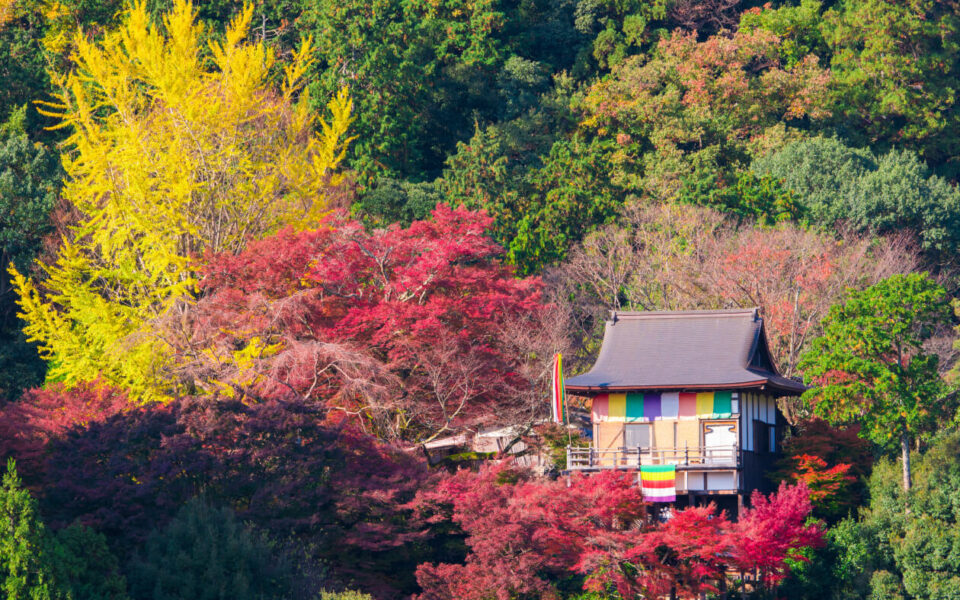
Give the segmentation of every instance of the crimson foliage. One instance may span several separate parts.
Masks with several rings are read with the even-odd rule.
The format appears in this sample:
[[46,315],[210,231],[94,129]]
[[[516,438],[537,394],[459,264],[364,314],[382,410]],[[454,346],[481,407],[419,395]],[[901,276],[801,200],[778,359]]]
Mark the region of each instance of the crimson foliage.
[[835,427],[820,419],[813,418],[802,422],[794,435],[785,440],[783,455],[777,462],[777,471],[771,474],[774,481],[785,481],[789,483],[803,481],[810,490],[810,497],[814,507],[814,515],[832,522],[846,516],[860,504],[864,494],[864,482],[869,475],[873,459],[870,442],[859,437],[859,426]]
[[[329,564],[337,580],[357,583],[387,596],[411,589],[413,565],[424,558],[417,543],[425,534],[402,508],[430,478],[418,458],[389,447],[349,427],[328,425],[323,406],[298,400],[269,400],[256,404],[213,398],[187,398],[162,406],[117,410],[113,393],[85,388],[69,391],[31,392],[32,401],[12,413],[26,416],[37,431],[13,450],[43,462],[35,483],[45,518],[56,528],[80,521],[106,534],[116,547],[129,549],[145,539],[150,531],[165,524],[187,500],[202,493],[210,502],[233,507],[240,517],[285,539],[291,535],[314,548],[314,556]],[[59,414],[62,406],[72,407],[76,420],[71,423]],[[90,398],[104,401],[95,411]],[[9,410],[4,410],[5,425],[10,428]]]
[[97,382],[83,383],[68,392],[62,385],[53,385],[45,389],[33,389],[28,391],[17,401],[0,406],[0,457],[15,456],[26,481],[31,482],[38,477],[43,466],[43,454],[47,443],[75,426],[102,422],[111,416],[120,413],[129,406],[129,400],[124,392]]
[[[383,437],[421,439],[464,427],[473,427],[496,419],[522,422],[542,406],[531,382],[521,375],[521,360],[505,340],[505,325],[513,319],[532,318],[544,308],[538,279],[518,279],[499,261],[503,250],[484,235],[492,220],[484,213],[438,206],[432,220],[367,232],[360,223],[333,216],[319,229],[299,232],[288,230],[252,245],[242,254],[210,256],[203,281],[201,296],[180,339],[179,355],[193,358],[182,375],[199,386],[227,388],[240,397],[323,399],[329,408],[353,418]],[[179,320],[171,328],[185,327]]]
[[661,597],[672,593],[687,599],[717,590],[731,567],[758,574],[763,585],[775,585],[789,572],[788,559],[805,560],[796,550],[821,544],[822,528],[806,522],[810,514],[809,492],[804,485],[784,486],[769,498],[755,493],[750,507],[735,524],[712,505],[681,510],[662,525],[649,519],[633,474],[607,472],[565,481],[543,481],[509,465],[483,467],[479,473],[460,471],[441,482],[435,489],[419,494],[415,506],[433,522],[453,521],[465,534],[468,553],[463,564],[421,564],[416,574],[423,591],[419,600],[475,599],[528,597],[555,598],[581,589],[624,597]]
[[528,473],[504,464],[482,468],[479,473],[460,471],[441,482],[436,489],[419,495],[417,502],[419,509],[432,514],[433,523],[451,518],[466,534],[469,551],[465,564],[423,564],[417,570],[417,578],[423,590],[420,600],[497,598],[503,600],[516,597],[555,597],[560,586],[575,587],[576,566],[588,552],[600,552],[607,544],[620,547],[638,538],[639,530],[634,527],[645,516],[645,507],[638,489],[627,475],[608,472],[592,477],[580,477],[569,487],[562,481],[544,482],[532,479]]
[[802,483],[792,486],[782,483],[777,492],[768,498],[755,491],[751,499],[751,508],[745,511],[731,531],[734,560],[737,566],[744,570],[758,573],[761,584],[772,586],[781,581],[789,574],[788,558],[797,561],[807,561],[805,557],[795,552],[801,548],[822,546],[824,532],[820,524],[807,522],[812,509],[809,489]]

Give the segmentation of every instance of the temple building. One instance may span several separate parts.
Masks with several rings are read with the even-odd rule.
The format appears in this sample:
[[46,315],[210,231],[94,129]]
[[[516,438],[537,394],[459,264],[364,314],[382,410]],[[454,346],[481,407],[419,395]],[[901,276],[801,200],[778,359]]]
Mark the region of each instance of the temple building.
[[606,324],[603,343],[595,364],[589,372],[566,380],[566,393],[590,399],[592,440],[590,448],[567,448],[567,468],[571,471],[596,471],[604,469],[632,469],[640,471],[645,496],[684,507],[711,500],[736,515],[755,488],[767,493],[772,485],[766,476],[776,460],[786,423],[776,403],[779,397],[800,395],[806,388],[802,383],[779,375],[768,346],[762,317],[757,309],[673,312],[615,312]]

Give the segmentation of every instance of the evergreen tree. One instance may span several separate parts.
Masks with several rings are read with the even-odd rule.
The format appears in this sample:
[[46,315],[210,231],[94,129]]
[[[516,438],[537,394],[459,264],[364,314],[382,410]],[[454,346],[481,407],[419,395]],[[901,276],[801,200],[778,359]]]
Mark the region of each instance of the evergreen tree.
[[908,491],[911,486],[910,453],[914,440],[935,430],[942,419],[952,417],[953,403],[946,400],[944,385],[938,373],[938,357],[924,350],[924,344],[950,316],[950,308],[945,290],[923,272],[905,275],[894,275],[862,291],[851,291],[843,303],[832,306],[823,323],[823,334],[811,342],[799,365],[812,387],[803,396],[813,404],[816,414],[836,424],[859,422],[864,434],[878,444],[889,448],[899,446],[902,454],[903,488]]
[[187,503],[167,526],[151,534],[142,553],[132,561],[129,570],[130,586],[133,597],[139,600],[275,600],[288,597],[292,591],[292,571],[288,565],[279,564],[271,545],[246,528],[229,508],[215,508],[197,498]]
[[54,575],[50,566],[50,543],[46,529],[38,514],[37,503],[23,486],[16,470],[15,462],[11,458],[7,464],[7,470],[0,483],[0,587],[6,600],[51,600],[58,597],[53,579]]

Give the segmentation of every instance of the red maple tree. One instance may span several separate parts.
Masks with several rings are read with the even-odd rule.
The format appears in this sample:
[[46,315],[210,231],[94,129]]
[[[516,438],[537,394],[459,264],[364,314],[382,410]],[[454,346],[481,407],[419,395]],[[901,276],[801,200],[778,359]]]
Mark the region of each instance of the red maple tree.
[[19,400],[0,406],[0,457],[15,457],[18,462],[18,469],[26,481],[33,482],[38,478],[43,467],[44,452],[47,444],[52,440],[62,436],[72,429],[85,427],[94,423],[102,423],[110,417],[130,408],[130,401],[124,392],[97,381],[80,384],[69,391],[62,384],[54,384],[45,389],[29,389]]
[[775,481],[785,481],[789,483],[804,482],[809,489],[814,511],[814,515],[832,522],[845,516],[860,503],[864,492],[864,480],[869,474],[873,458],[870,442],[858,436],[859,426],[835,427],[820,419],[811,419],[801,422],[794,434],[785,440],[782,458],[777,461],[777,470],[770,477]]
[[574,477],[568,487],[564,481],[543,481],[533,478],[529,472],[504,464],[480,468],[479,473],[460,471],[441,482],[434,491],[421,494],[418,500],[419,510],[430,513],[434,522],[450,519],[464,532],[469,551],[464,564],[423,564],[417,570],[417,579],[423,589],[420,600],[496,598],[502,600],[528,594],[546,598],[558,597],[558,587],[569,581],[581,561],[593,560],[589,556],[615,548],[623,549],[639,538],[645,509],[640,492],[628,474],[607,472],[591,477]]
[[167,335],[184,361],[180,376],[195,386],[258,400],[292,396],[319,401],[382,437],[420,440],[497,421],[530,422],[543,406],[536,382],[530,380],[507,332],[517,319],[538,320],[545,308],[538,278],[518,279],[500,260],[504,251],[484,235],[492,220],[483,213],[439,205],[430,220],[370,231],[357,222],[333,215],[316,231],[286,231],[251,245],[239,255],[210,255],[196,306],[167,322]]
[[463,532],[468,550],[464,563],[422,564],[417,571],[417,579],[423,590],[420,600],[510,598],[527,595],[550,599],[582,589],[597,593],[614,593],[622,597],[659,597],[671,594],[686,599],[719,590],[729,567],[758,572],[763,585],[773,585],[789,573],[788,558],[796,558],[798,549],[821,544],[821,527],[806,522],[810,514],[809,492],[804,485],[784,486],[768,498],[758,493],[738,523],[733,523],[713,505],[679,510],[663,525],[649,518],[633,473],[607,473],[547,482],[511,465],[484,466],[478,473],[460,471],[442,481],[434,490],[419,493],[415,506],[432,523],[452,522]]
[[768,497],[755,491],[751,498],[751,508],[745,510],[731,530],[734,561],[739,568],[757,573],[760,586],[771,587],[785,578],[790,573],[787,559],[808,560],[795,551],[805,547],[818,547],[822,545],[823,530],[820,524],[808,522],[811,511],[810,492],[804,483],[790,486],[783,482],[776,493]]

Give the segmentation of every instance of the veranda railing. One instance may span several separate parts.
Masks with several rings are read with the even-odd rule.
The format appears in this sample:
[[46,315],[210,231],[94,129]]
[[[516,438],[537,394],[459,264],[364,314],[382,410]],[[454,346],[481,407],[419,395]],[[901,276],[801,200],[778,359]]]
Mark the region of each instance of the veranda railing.
[[740,454],[736,445],[726,446],[667,448],[624,447],[613,449],[602,449],[575,447],[567,447],[567,469],[572,470],[617,469],[635,469],[645,465],[675,465],[679,467],[740,467]]

